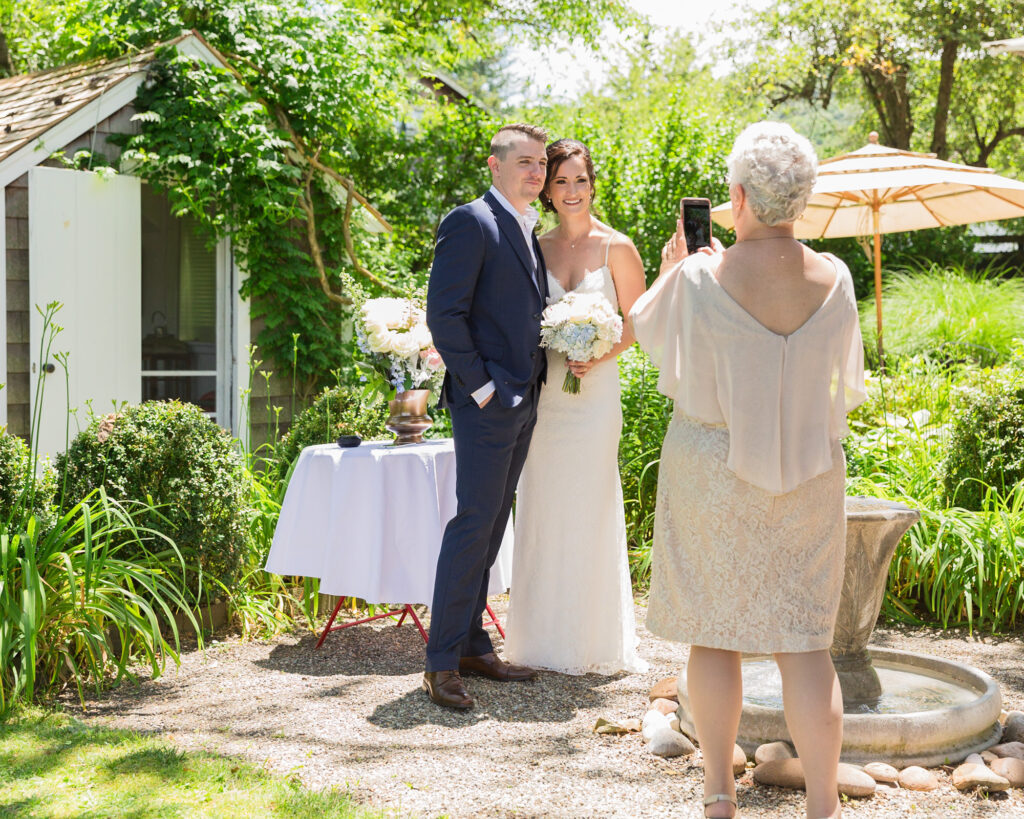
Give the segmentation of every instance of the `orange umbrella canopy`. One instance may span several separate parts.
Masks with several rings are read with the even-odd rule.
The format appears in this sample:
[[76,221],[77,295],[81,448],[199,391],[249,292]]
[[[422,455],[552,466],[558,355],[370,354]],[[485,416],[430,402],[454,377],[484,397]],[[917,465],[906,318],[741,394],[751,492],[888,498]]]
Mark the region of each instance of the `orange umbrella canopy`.
[[[817,182],[804,214],[795,222],[796,238],[832,238],[873,235],[874,244],[875,290],[879,346],[881,351],[881,234],[1005,219],[1024,216],[1024,182],[995,174],[992,170],[939,160],[934,154],[910,152],[878,145],[876,132],[872,132],[867,145],[856,151],[820,161]],[[733,228],[731,206],[728,202],[713,208],[712,215],[716,223],[728,228]]]

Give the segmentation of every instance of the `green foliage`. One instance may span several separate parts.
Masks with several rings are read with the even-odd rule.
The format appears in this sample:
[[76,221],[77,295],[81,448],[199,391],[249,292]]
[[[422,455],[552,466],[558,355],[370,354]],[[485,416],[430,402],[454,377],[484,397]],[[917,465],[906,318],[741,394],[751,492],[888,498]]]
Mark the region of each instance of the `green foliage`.
[[[853,434],[844,441],[848,462],[848,493],[898,500],[920,511],[922,518],[898,544],[890,569],[883,613],[888,618],[919,624],[964,625],[996,631],[1013,627],[1024,614],[1024,484],[1005,480],[992,486],[979,465],[968,464],[984,436],[997,434],[966,414],[964,401],[981,385],[989,385],[994,395],[1004,394],[1013,378],[1010,365],[997,371],[969,366],[951,369],[924,357],[899,361],[883,375],[869,378],[869,400],[850,417]],[[963,481],[953,505],[943,461],[961,463]],[[975,497],[969,509],[963,501],[968,492]]]
[[[247,277],[241,292],[251,298],[251,315],[264,322],[256,344],[283,371],[291,361],[294,332],[303,335],[296,366],[300,395],[307,393],[331,371],[349,363],[348,347],[337,343],[343,329],[345,298],[336,275],[342,268],[356,269],[357,249],[378,242],[357,230],[365,215],[361,206],[351,201],[338,170],[350,173],[366,133],[389,128],[395,117],[398,94],[407,83],[392,41],[382,38],[369,16],[354,12],[327,15],[301,0],[275,4],[241,5],[222,0],[203,7],[202,31],[238,73],[216,69],[192,58],[163,55],[137,99],[142,132],[125,140],[124,161],[168,194],[175,214],[190,213],[211,238],[230,235]],[[158,32],[149,25],[134,33],[132,37],[155,39]],[[367,270],[376,287],[385,286]]]
[[657,273],[662,245],[675,228],[680,198],[684,196],[706,196],[716,203],[727,198],[725,161],[736,132],[736,123],[698,107],[685,89],[677,88],[668,92],[656,116],[650,116],[645,108],[620,110],[618,118],[609,119],[606,111],[579,112],[559,124],[560,135],[567,135],[584,141],[591,151],[597,173],[595,210],[602,219],[631,238],[639,251],[650,279]]
[[[411,290],[425,287],[432,257],[434,236],[442,218],[452,209],[481,195],[492,184],[486,162],[491,137],[503,122],[493,114],[473,104],[424,104],[417,120],[404,122],[400,128],[368,133],[355,175],[362,180],[376,180],[376,186],[388,188],[380,202],[393,228],[386,258],[381,258],[380,266],[398,266],[406,275],[405,282]],[[373,250],[369,248],[367,258],[372,258]]]
[[[132,676],[135,664],[145,662],[158,677],[168,656],[176,660],[178,637],[171,611],[187,609],[181,589],[184,564],[173,543],[139,527],[125,508],[113,503],[101,489],[71,507],[44,533],[33,516],[27,519],[24,532],[12,535],[0,533],[0,717],[4,717],[17,702],[46,701],[73,681],[80,696],[87,681],[98,689],[111,677]],[[161,631],[167,628],[173,636],[173,647]]]
[[982,510],[993,491],[1001,498],[1006,497],[1024,480],[1024,360],[1018,346],[1018,354],[1010,365],[982,371],[960,392],[947,455],[943,465],[943,486],[948,504],[974,510]]
[[29,517],[34,516],[41,528],[46,529],[53,524],[56,515],[52,505],[56,487],[56,475],[49,466],[40,469],[38,476],[34,468],[30,450],[21,438],[9,434],[0,428],[0,533],[14,534],[24,530]]
[[952,4],[935,0],[900,0],[882,5],[865,0],[781,0],[761,9],[752,9],[738,25],[750,35],[733,40],[730,56],[745,68],[737,78],[737,93],[763,97],[771,107],[792,99],[825,111],[832,105],[854,102],[861,115],[847,148],[861,147],[870,129],[879,131],[882,143],[903,149],[925,150],[972,164],[1001,166],[1005,160],[1020,169],[1019,143],[1024,107],[1024,90],[1019,81],[1019,64],[986,54],[980,42],[1019,35],[1020,5],[1017,0],[965,0]]
[[[961,267],[943,267],[933,264],[895,273],[883,290],[883,341],[887,356],[929,354],[941,360],[971,359],[986,366],[1007,360],[1015,341],[1024,330],[1024,279],[996,279],[983,273],[973,273]],[[861,324],[869,360],[875,358],[876,334],[874,297],[864,299],[861,304]]]
[[[277,370],[287,370],[295,331],[303,335],[296,368],[300,396],[307,397],[328,380],[330,372],[350,365],[349,345],[337,343],[345,332],[348,296],[337,274],[347,270],[375,293],[407,293],[423,283],[437,220],[455,203],[471,185],[474,197],[490,135],[439,128],[430,120],[489,119],[470,106],[455,115],[424,92],[410,66],[449,66],[460,61],[487,59],[518,39],[554,41],[567,36],[594,43],[605,21],[632,19],[621,0],[536,2],[468,0],[415,6],[357,0],[285,0],[275,3],[241,3],[236,0],[81,0],[51,4],[30,0],[12,47],[35,56],[36,67],[139,50],[195,27],[227,60],[232,69],[225,72],[194,59],[162,54],[138,97],[140,133],[123,140],[122,168],[144,177],[168,194],[175,213],[193,215],[210,240],[228,235],[246,275],[242,293],[250,297],[252,317],[263,320],[256,344]],[[400,229],[391,246],[360,229],[373,220],[355,200],[356,189],[368,195]],[[33,39],[33,22],[42,22],[54,36],[44,44]],[[424,123],[415,135],[395,133],[395,122]],[[468,145],[474,156],[473,174],[461,157]],[[425,185],[409,185],[410,177],[422,176]]]
[[[973,251],[978,239],[970,234],[967,226],[951,227],[886,234],[882,236],[882,272],[883,286],[888,283],[894,271],[923,269],[932,264],[945,267],[950,259],[957,259],[957,266],[970,271],[984,263],[983,257]],[[819,252],[830,252],[843,260],[851,271],[856,297],[863,300],[874,297],[874,267],[871,238],[867,237],[863,243],[856,238],[810,240],[807,245]]]
[[[188,558],[188,587],[194,592],[200,591],[203,573],[229,586],[235,581],[241,567],[247,521],[242,461],[229,435],[204,416],[198,406],[170,401],[144,403],[104,417],[97,417],[74,439],[68,452],[57,458],[57,472],[66,472],[65,510],[100,486],[112,498],[124,504],[140,504],[139,510],[133,513],[138,525],[155,531],[172,540]],[[129,541],[123,554],[126,559],[143,553],[138,539]]]
[[298,415],[288,432],[277,445],[275,453],[279,473],[283,478],[304,448],[311,445],[333,443],[342,435],[358,435],[365,440],[380,440],[389,437],[384,425],[388,414],[387,404],[383,402],[372,404],[363,403],[359,390],[343,387],[336,387],[323,390],[310,407]]
[[649,582],[656,496],[661,447],[672,412],[672,402],[657,391],[657,370],[639,347],[633,346],[619,357],[619,368],[622,397],[623,424],[619,447],[619,468],[623,492],[631,575],[635,585],[643,587]]

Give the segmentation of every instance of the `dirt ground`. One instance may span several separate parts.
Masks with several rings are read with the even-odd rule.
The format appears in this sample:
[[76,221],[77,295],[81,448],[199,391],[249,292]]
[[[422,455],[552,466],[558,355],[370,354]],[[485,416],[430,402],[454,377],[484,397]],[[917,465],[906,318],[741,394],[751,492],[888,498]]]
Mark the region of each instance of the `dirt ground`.
[[[648,753],[640,735],[606,736],[591,732],[597,718],[642,717],[653,683],[677,674],[686,661],[687,647],[656,639],[643,628],[644,607],[637,606],[640,653],[652,666],[645,674],[571,677],[544,671],[536,682],[510,684],[469,677],[467,681],[478,707],[465,714],[434,706],[420,688],[425,647],[415,628],[385,620],[332,633],[318,651],[313,633],[294,633],[263,642],[242,642],[226,636],[203,651],[186,652],[180,668],[138,685],[127,684],[87,703],[85,721],[163,735],[181,749],[201,749],[243,757],[282,775],[297,775],[309,788],[345,788],[360,802],[398,816],[503,817],[701,817],[699,758],[665,760]],[[885,628],[875,631],[873,644],[945,657],[972,665],[992,675],[1001,685],[1004,710],[1024,709],[1024,639],[970,636],[966,632]],[[871,798],[847,803],[844,817],[1024,817],[1024,794],[1019,790],[987,797],[957,792],[949,782],[949,769],[936,769],[944,786],[930,794],[883,788]],[[802,793],[754,785],[748,772],[739,780],[738,793],[743,817],[803,817]],[[501,615],[507,602],[499,597],[494,607]]]

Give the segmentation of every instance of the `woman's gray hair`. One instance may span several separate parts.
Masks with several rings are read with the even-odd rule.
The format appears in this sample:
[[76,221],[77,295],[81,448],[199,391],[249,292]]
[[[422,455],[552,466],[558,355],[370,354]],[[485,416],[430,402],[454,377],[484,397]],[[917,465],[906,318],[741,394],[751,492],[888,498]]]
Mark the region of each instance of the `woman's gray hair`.
[[817,156],[810,142],[785,123],[763,121],[749,126],[740,133],[727,160],[730,184],[740,184],[744,190],[753,213],[759,221],[768,226],[795,221],[804,211],[816,180],[817,170]]

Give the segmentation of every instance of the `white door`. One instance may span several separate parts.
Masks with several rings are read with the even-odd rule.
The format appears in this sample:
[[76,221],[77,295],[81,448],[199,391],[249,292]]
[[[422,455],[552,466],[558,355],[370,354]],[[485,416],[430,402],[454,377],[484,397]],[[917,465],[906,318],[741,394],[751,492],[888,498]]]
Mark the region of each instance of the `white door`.
[[[52,455],[65,449],[65,429],[72,438],[88,424],[90,411],[103,415],[122,402],[139,403],[141,395],[141,320],[140,182],[133,176],[100,177],[97,173],[38,167],[29,171],[29,262],[31,397],[35,407],[40,383],[43,390],[38,427],[39,452]],[[52,302],[62,303],[53,320],[63,329],[56,335],[48,356],[40,360],[43,318],[39,311]],[[56,355],[67,353],[68,382]]]

